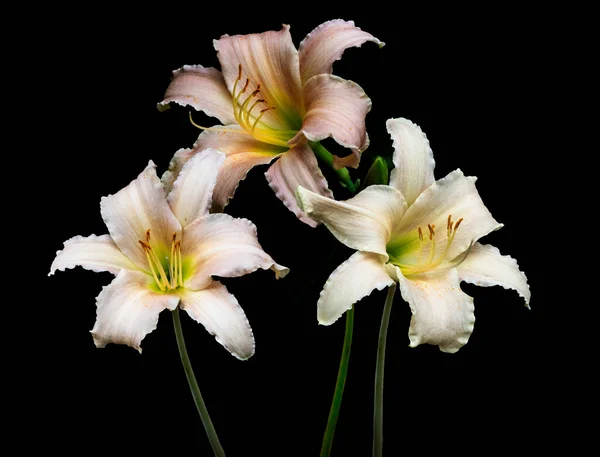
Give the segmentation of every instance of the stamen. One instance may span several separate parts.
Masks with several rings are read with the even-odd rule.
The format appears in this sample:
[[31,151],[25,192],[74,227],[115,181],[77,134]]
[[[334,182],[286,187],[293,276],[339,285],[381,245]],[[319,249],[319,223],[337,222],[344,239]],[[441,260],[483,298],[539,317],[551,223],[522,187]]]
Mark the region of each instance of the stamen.
[[146,234],[146,243],[149,244],[150,242],[150,229],[147,229]]
[[247,77],[246,82],[243,88],[240,93],[241,94],[245,92],[248,87],[248,86],[250,82],[249,77],[248,79]]
[[175,253],[175,249],[176,233],[174,233],[172,237],[172,241],[171,250],[169,261],[169,271],[171,283],[171,288],[175,288],[176,286],[176,282],[174,276],[175,271],[174,267]]
[[463,220],[462,218],[455,222],[452,221],[452,214],[447,217],[447,238],[445,246],[442,252],[436,257],[435,224],[428,224],[429,236],[430,243],[429,246],[429,252],[427,260],[423,263],[422,262],[425,241],[424,240],[423,230],[419,226],[417,229],[419,240],[419,248],[416,264],[410,263],[409,264],[395,263],[402,268],[403,273],[409,275],[422,273],[437,268],[445,260],[450,246],[455,238],[456,232]]
[[142,241],[140,239],[139,242],[142,246],[146,255],[147,260],[150,267],[151,272],[155,280],[156,285],[157,284],[161,291],[165,291],[165,289],[166,289],[161,280],[159,280],[157,273],[153,265],[153,260],[150,254],[151,250],[151,247]]
[[227,128],[228,127],[205,127],[198,124],[193,121],[191,110],[189,113],[189,117],[191,124],[198,128],[202,130],[214,131],[233,132],[235,133],[251,135],[250,133],[244,130]]
[[183,287],[183,268],[182,264],[181,245],[181,241],[176,242],[176,248],[178,260],[177,265],[178,274],[177,275],[178,279],[178,283],[180,287]]
[[434,232],[435,225],[433,224],[428,224],[429,232],[429,239],[432,240],[433,240],[433,236],[435,235],[435,230]]
[[237,81],[241,80],[242,74],[242,67],[241,62],[238,67],[238,74]]
[[274,110],[277,108],[273,107],[268,107],[261,110],[259,115],[256,119],[252,127],[251,132],[253,133],[255,129],[257,124],[265,113],[270,110]]

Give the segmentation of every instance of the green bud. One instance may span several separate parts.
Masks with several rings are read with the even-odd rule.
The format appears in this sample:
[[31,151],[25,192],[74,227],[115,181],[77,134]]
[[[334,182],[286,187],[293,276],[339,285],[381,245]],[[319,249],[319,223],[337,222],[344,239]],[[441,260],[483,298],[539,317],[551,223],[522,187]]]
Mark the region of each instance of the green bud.
[[387,185],[389,181],[389,175],[387,163],[383,157],[377,156],[374,160],[372,164],[367,173],[363,182],[363,188],[372,185]]

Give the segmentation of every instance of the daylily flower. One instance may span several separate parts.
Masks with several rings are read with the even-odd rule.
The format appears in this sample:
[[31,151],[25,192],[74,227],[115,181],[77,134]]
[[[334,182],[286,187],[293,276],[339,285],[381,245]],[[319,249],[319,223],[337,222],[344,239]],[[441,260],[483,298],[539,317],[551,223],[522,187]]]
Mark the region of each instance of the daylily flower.
[[239,183],[253,166],[267,164],[279,157],[266,173],[268,182],[278,198],[303,221],[313,227],[317,224],[298,209],[294,194],[298,184],[324,196],[333,197],[310,144],[331,137],[339,144],[352,150],[346,157],[332,157],[335,169],[358,166],[361,154],[369,145],[364,119],[371,107],[371,101],[356,83],[332,75],[332,66],[348,47],[359,46],[369,40],[381,46],[385,44],[356,26],[350,21],[332,20],[318,26],[295,48],[287,24],[280,30],[248,35],[224,36],[213,42],[222,70],[200,66],[185,66],[173,72],[173,78],[158,108],[164,111],[172,102],[191,107],[217,119],[223,124],[204,129],[191,149],[180,149],[176,154],[162,180],[168,189],[187,160],[198,152],[210,147],[225,152],[227,157],[218,178],[213,197],[213,211],[221,211],[232,197]]
[[97,319],[91,332],[97,347],[103,347],[108,343],[126,344],[141,352],[140,343],[145,336],[156,328],[160,311],[167,309],[173,311],[178,305],[199,323],[238,359],[246,359],[254,354],[254,338],[246,316],[235,297],[227,291],[226,287],[211,276],[230,277],[241,276],[261,268],[274,270],[277,278],[285,276],[289,270],[278,264],[265,253],[258,242],[256,228],[248,219],[237,219],[225,214],[209,214],[212,193],[218,172],[226,157],[218,151],[209,148],[186,163],[167,196],[151,162],[136,179],[117,193],[101,199],[101,213],[110,235],[76,236],[65,242],[52,264],[50,273],[78,266],[95,271],[109,271],[117,277],[96,297]]
[[324,223],[334,236],[345,245],[358,251],[332,273],[324,286],[318,301],[318,322],[329,326],[355,303],[376,289],[380,290],[398,282],[402,296],[410,305],[412,316],[409,332],[410,347],[425,343],[436,345],[444,352],[455,352],[467,342],[472,332],[475,318],[473,299],[460,289],[461,280],[481,286],[500,285],[517,291],[528,307],[530,292],[526,278],[512,257],[501,255],[497,248],[477,242],[483,236],[501,227],[484,205],[475,186],[476,177],[466,177],[459,168],[438,181],[434,179],[434,159],[428,140],[419,127],[407,119],[388,119],[387,127],[394,144],[393,162],[395,167],[391,173],[389,185],[371,185],[349,200],[341,202],[327,198],[300,187],[297,192],[299,205],[309,216]]

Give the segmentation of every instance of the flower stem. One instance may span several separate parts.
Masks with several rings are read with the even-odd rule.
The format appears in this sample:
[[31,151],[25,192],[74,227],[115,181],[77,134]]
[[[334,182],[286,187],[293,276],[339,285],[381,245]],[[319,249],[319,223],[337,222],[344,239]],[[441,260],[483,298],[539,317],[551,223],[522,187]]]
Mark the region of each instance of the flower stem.
[[341,184],[354,194],[358,189],[360,180],[353,182],[350,176],[348,169],[344,167],[337,169],[336,170],[333,164],[333,155],[323,146],[318,142],[309,142],[310,145],[317,158],[321,159],[328,166],[335,171]]
[[382,457],[383,433],[383,396],[384,370],[386,343],[387,333],[393,300],[396,289],[396,282],[389,288],[384,307],[379,336],[375,378],[374,401],[373,444],[373,457]]
[[208,413],[193,371],[184,340],[178,308],[173,311],[173,322],[180,356],[189,385],[198,411],[209,439],[215,456],[218,457],[225,457],[225,453],[219,441],[216,431]]
[[346,322],[344,342],[343,346],[341,359],[338,372],[338,376],[336,384],[327,424],[323,439],[321,450],[320,457],[328,457],[330,454],[342,399],[348,368],[353,333],[354,307],[346,312]]

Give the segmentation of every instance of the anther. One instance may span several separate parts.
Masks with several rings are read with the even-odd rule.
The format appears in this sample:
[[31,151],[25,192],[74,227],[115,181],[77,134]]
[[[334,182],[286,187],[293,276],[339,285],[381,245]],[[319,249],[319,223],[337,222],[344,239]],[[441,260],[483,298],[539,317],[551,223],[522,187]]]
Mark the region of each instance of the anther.
[[147,229],[146,232],[146,243],[150,244],[150,229]]
[[237,79],[238,81],[241,80],[242,74],[242,66],[243,65],[239,64],[238,69],[238,77]]
[[460,218],[456,223],[454,227],[454,231],[456,232],[456,231],[463,220],[463,218]]
[[243,88],[240,93],[241,95],[241,93],[245,93],[245,92],[248,87],[250,82],[249,78],[247,78],[246,82]]
[[447,229],[449,233],[452,229],[453,223],[452,219],[452,215],[450,214],[448,215],[447,224]]
[[432,240],[434,235],[435,235],[435,230],[434,232],[435,225],[433,224],[428,224],[428,228],[430,233],[429,234],[429,239]]
[[420,241],[423,241],[423,235],[421,227],[418,227],[418,233]]
[[274,110],[277,108],[273,106],[270,107],[265,108],[261,110],[260,109],[260,114],[261,114],[270,110]]

